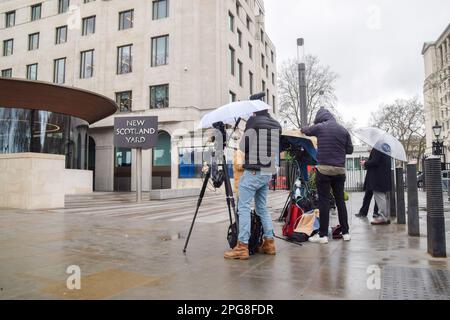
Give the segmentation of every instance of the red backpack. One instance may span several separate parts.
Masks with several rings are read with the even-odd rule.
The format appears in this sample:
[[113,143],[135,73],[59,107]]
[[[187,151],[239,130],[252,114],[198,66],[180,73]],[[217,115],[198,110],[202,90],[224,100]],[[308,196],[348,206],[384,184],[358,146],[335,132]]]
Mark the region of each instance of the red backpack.
[[302,215],[303,215],[303,211],[294,201],[290,201],[290,203],[287,209],[287,213],[285,223],[283,226],[282,230],[283,236],[290,238],[292,238],[295,229],[296,229]]

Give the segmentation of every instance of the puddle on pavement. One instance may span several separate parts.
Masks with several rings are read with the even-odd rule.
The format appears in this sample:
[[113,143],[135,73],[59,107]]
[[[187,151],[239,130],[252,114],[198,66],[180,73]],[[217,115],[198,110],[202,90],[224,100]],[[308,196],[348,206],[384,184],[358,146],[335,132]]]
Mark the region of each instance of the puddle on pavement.
[[166,241],[182,239],[181,233],[177,233],[177,234],[170,235],[166,235],[162,236],[159,237],[161,241]]

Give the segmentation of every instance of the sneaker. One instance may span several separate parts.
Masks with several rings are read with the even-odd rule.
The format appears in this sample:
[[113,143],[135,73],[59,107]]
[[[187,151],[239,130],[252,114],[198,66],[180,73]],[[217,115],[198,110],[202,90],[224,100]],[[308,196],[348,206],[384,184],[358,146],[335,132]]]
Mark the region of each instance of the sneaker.
[[328,237],[324,236],[326,237],[320,237],[319,234],[315,234],[315,235],[309,238],[309,242],[315,243],[326,244],[328,243]]
[[386,225],[390,224],[390,220],[386,220],[386,219],[380,216],[376,218],[370,223],[373,225]]
[[346,241],[350,241],[351,240],[351,236],[348,232],[348,234],[343,234],[343,240]]
[[378,213],[373,213],[372,217],[374,218],[372,219],[376,219],[382,216]]

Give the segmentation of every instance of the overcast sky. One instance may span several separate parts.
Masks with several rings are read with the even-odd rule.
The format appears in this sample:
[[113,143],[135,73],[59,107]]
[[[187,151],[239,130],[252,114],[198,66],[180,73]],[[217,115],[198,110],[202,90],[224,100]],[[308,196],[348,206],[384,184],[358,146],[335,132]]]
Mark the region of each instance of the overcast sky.
[[340,77],[337,83],[338,109],[347,121],[355,118],[359,125],[366,125],[371,112],[376,110],[380,104],[392,102],[397,98],[407,98],[417,96],[422,100],[422,89],[424,77],[423,59],[421,53],[422,46],[425,41],[435,41],[450,22],[450,0],[265,0],[266,22],[267,33],[277,48],[278,66],[286,59],[296,57],[296,39],[302,36],[305,40],[305,50],[307,54],[317,55],[323,64],[329,65]]

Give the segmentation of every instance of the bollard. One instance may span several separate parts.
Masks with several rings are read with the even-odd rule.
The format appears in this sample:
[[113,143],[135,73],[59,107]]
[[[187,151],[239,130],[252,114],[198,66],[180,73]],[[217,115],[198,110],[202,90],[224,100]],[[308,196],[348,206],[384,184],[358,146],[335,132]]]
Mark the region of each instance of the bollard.
[[404,191],[405,193],[404,186],[404,179],[403,172],[404,174],[403,168],[399,167],[396,170],[396,177],[397,185],[396,183],[397,209],[397,224],[406,224],[405,209],[405,198]]
[[417,176],[417,171],[415,163],[411,163],[407,165],[407,179],[408,207],[407,211],[408,219],[408,236],[420,236],[418,206],[418,199]]
[[393,170],[391,170],[391,189],[389,197],[389,201],[390,215],[391,218],[395,218],[397,216],[396,211],[396,190],[395,175],[395,171]]
[[427,189],[427,237],[428,253],[435,257],[446,257],[446,247],[445,226],[442,183],[441,170],[441,161],[439,157],[435,156],[431,156],[425,160],[426,174],[425,178]]

